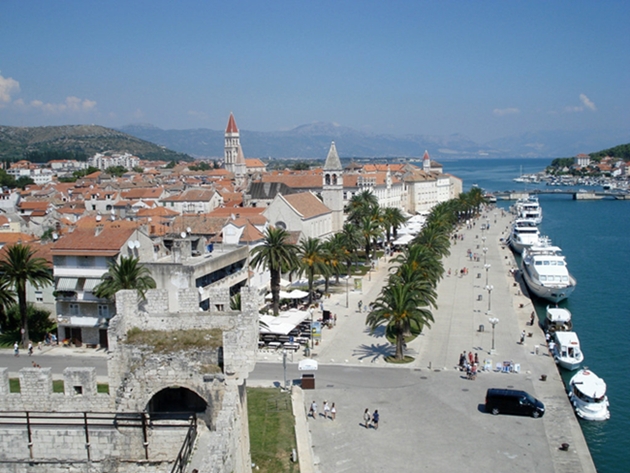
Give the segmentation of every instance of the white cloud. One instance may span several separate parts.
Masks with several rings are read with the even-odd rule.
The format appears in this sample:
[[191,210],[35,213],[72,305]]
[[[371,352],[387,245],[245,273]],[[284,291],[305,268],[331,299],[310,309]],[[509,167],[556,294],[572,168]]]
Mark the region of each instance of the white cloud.
[[189,110],[187,113],[188,115],[197,119],[204,120],[208,120],[208,116],[207,113],[193,110]]
[[584,111],[584,108],[581,106],[568,106],[564,108],[564,111],[567,113],[576,113]]
[[12,99],[12,95],[20,92],[20,87],[19,82],[11,78],[6,78],[0,75],[0,107],[7,103],[10,103]]
[[596,111],[597,109],[594,103],[584,94],[580,94],[580,96],[579,97],[584,106],[593,111]]
[[513,108],[498,109],[494,109],[493,112],[494,115],[501,116],[507,115],[518,114],[521,112],[518,108],[511,107]]
[[65,102],[56,104],[54,103],[45,103],[40,100],[33,100],[28,104],[31,108],[36,109],[53,114],[59,114],[69,112],[87,112],[93,110],[96,106],[96,102],[88,99],[81,99],[74,96],[70,96],[66,98]]

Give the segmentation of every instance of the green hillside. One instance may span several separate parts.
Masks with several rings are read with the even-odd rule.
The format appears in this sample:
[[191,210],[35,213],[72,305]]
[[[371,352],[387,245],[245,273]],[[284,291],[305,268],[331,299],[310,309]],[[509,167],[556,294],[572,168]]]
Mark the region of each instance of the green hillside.
[[620,145],[594,153],[590,153],[590,157],[597,160],[607,156],[618,158],[626,161],[630,160],[630,144],[624,144]]
[[86,159],[98,152],[128,152],[143,159],[152,160],[192,160],[188,154],[179,153],[115,130],[95,125],[70,125],[66,126],[30,127],[14,127],[0,126],[0,160],[14,160],[27,159],[37,162],[47,161],[51,159]]

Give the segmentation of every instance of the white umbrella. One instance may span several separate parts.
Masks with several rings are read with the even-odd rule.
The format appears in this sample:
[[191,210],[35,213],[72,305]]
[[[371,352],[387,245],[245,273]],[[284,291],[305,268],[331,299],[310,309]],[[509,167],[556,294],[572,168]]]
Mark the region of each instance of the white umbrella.
[[308,296],[308,292],[295,289],[288,294],[288,297],[294,299],[300,299],[304,298]]

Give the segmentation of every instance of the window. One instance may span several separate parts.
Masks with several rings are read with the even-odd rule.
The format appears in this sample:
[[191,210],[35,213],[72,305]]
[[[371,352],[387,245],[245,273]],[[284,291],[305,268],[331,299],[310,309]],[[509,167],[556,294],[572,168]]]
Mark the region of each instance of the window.
[[70,311],[70,315],[79,315],[79,308],[78,304],[71,303],[69,306]]
[[44,301],[43,296],[43,295],[42,291],[40,291],[36,290],[35,293],[36,298],[36,302],[40,302],[40,303]]
[[99,304],[98,307],[98,316],[101,317],[109,317],[109,306],[107,305]]

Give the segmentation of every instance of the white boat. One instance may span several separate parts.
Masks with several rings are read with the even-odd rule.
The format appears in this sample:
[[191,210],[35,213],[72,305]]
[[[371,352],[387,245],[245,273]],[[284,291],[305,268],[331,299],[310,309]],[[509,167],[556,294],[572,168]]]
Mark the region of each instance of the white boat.
[[579,368],[584,359],[583,353],[581,352],[579,340],[576,333],[569,331],[570,332],[555,331],[553,340],[554,342],[551,348],[551,352],[554,357],[555,362],[563,368],[571,371]]
[[601,421],[610,419],[609,402],[606,393],[606,382],[587,368],[584,368],[576,373],[571,379],[569,383],[569,398],[578,416],[583,419],[591,421]]
[[564,308],[547,306],[546,311],[545,329],[551,334],[557,331],[571,331],[572,329],[571,312],[567,309]]
[[515,208],[518,218],[520,218],[534,221],[537,226],[542,222],[542,209],[540,205],[537,197],[527,196],[526,198],[520,199],[515,203]]
[[518,253],[522,253],[524,249],[531,246],[539,241],[541,237],[535,221],[530,219],[517,219],[513,222],[509,240],[509,244],[514,251]]
[[576,287],[576,279],[569,273],[565,259],[560,248],[549,244],[541,243],[541,244],[527,248],[523,251],[522,266],[522,271],[524,280],[531,292],[540,298],[548,300],[552,302],[557,303],[569,297]]

